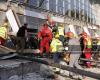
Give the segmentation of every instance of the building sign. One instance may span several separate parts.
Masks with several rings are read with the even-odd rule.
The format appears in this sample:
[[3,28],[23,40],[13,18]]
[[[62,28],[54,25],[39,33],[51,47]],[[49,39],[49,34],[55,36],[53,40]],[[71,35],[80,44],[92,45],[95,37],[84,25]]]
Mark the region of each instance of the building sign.
[[46,16],[44,14],[33,11],[27,10],[25,10],[24,13],[24,15],[34,17],[41,18],[42,19],[46,19]]
[[53,17],[53,19],[54,21],[64,23],[64,18],[58,17]]
[[11,26],[13,32],[16,33],[17,33],[19,28],[16,20],[12,10],[11,9],[7,11],[6,14],[8,20]]
[[[34,17],[42,19],[47,19],[47,14],[45,14],[33,11],[27,10],[25,10],[24,13],[24,15]],[[57,16],[58,17],[53,16],[53,20],[56,22],[59,22],[64,23],[64,18]]]

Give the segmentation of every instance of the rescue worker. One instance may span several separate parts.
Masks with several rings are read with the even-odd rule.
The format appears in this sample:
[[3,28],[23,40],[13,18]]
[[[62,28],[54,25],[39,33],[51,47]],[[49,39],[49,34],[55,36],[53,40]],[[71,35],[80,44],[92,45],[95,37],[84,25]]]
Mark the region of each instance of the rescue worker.
[[54,36],[55,32],[54,34],[56,26],[55,23],[54,19],[53,21],[53,16],[47,15],[47,21],[46,22],[48,26],[52,32],[53,38]]
[[52,29],[51,30],[54,28],[55,24],[54,19],[53,21],[53,16],[47,15],[47,22],[48,26]]
[[[50,46],[50,51],[53,55],[54,64],[55,63],[60,63],[61,55],[63,49],[63,45],[61,41],[59,39],[59,34],[56,32],[53,39],[52,40]],[[59,70],[60,66],[59,65],[59,68],[55,68],[54,66],[53,70],[54,72],[59,73],[60,73],[60,68]]]
[[[69,41],[68,46],[69,44],[68,50],[70,53],[70,57],[69,66],[71,67],[75,67],[79,69],[83,69],[82,68],[79,64],[78,61],[81,54],[81,50],[80,43],[78,38],[75,38],[74,33],[72,32],[68,32]],[[72,72],[69,72],[69,76],[73,78],[74,78],[74,76]],[[82,78],[82,76],[77,77],[80,78]]]
[[8,29],[8,23],[4,23],[3,26],[0,27],[0,45],[4,45],[6,40],[8,36],[7,37]]
[[68,64],[69,64],[70,58],[70,53],[68,51],[68,45],[69,39],[67,31],[65,34],[64,47],[64,56],[63,60]]
[[17,39],[16,52],[21,53],[23,53],[25,46],[25,41],[27,40],[25,40],[27,36],[27,25],[29,24],[25,23],[22,27],[20,27],[17,33]]
[[[91,53],[92,45],[92,41],[90,37],[88,36],[86,32],[81,33],[83,34],[84,41],[83,39],[84,47],[83,52],[85,56],[86,59],[91,59]],[[89,69],[91,66],[91,62],[87,61],[86,64],[86,65]]]
[[60,59],[59,60],[60,56],[60,55],[63,49],[63,45],[61,41],[59,39],[59,35],[60,34],[56,33],[54,38],[53,38],[51,43],[50,46],[50,52],[53,53],[53,58],[55,63],[59,63]]
[[97,38],[97,47],[96,51],[94,55],[94,59],[96,60],[99,60],[100,58],[100,38]]
[[40,55],[43,56],[43,53],[46,48],[46,52],[49,56],[49,52],[50,46],[49,44],[52,39],[52,32],[46,23],[42,25],[42,27],[38,33],[38,39],[42,39],[40,41]]
[[64,25],[60,23],[58,26],[59,39],[63,44],[64,42]]
[[97,51],[100,51],[100,38],[98,38],[97,41]]

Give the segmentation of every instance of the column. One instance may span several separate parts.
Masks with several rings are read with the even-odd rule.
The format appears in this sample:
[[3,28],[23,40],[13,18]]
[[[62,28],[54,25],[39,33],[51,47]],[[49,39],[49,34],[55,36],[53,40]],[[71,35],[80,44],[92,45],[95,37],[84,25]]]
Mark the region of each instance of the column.
[[71,0],[68,0],[68,7],[69,13],[68,11],[68,16],[71,17]]
[[65,4],[64,0],[63,1],[63,15],[65,15]]
[[58,0],[56,0],[56,12],[58,12]]
[[47,0],[46,5],[47,10],[49,10],[49,0]]
[[83,17],[82,18],[83,22],[85,19],[85,13],[84,8],[85,4],[84,6],[84,0],[82,0],[82,6],[83,4],[82,9],[83,9],[82,12]]
[[86,5],[87,3],[87,17],[86,21],[88,22],[89,12],[89,4],[88,0],[87,0]]
[[81,0],[79,0],[79,20],[81,20]]
[[74,0],[74,5],[75,9],[74,7],[75,11],[75,14],[74,15],[76,20],[76,4],[77,6],[76,0]]

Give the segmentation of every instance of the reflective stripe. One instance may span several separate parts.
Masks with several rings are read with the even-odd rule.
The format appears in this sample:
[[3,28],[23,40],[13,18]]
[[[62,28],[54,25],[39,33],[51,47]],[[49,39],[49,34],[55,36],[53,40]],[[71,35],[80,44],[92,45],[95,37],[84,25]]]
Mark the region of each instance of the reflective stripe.
[[59,35],[63,35],[64,37],[64,27],[58,27],[58,31]]
[[100,41],[98,41],[97,45],[100,45]]
[[92,43],[90,38],[85,38],[87,42],[87,44],[86,42],[87,48],[92,48]]
[[52,52],[56,52],[60,50],[62,46],[62,42],[58,39],[56,39],[54,38],[51,43],[50,46],[50,51]]
[[7,34],[5,33],[7,33],[7,29],[4,27],[0,27],[0,37],[3,37],[1,38],[6,39]]

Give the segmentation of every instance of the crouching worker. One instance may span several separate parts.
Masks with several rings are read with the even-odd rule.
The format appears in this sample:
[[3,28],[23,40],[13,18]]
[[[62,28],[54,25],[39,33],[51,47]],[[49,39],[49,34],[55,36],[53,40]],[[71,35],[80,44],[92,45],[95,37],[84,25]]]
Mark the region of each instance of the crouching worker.
[[17,33],[17,39],[16,52],[21,53],[25,52],[24,51],[25,45],[25,39],[27,36],[27,28],[28,24],[26,23],[21,27],[20,27]]
[[4,23],[3,26],[0,27],[0,45],[4,45],[7,38],[7,33],[8,29],[7,31],[8,25],[8,23]]
[[60,55],[63,49],[63,45],[61,41],[59,39],[59,35],[57,33],[54,38],[53,38],[51,43],[50,46],[50,52],[53,53],[53,58],[55,63],[59,63],[60,59]]

